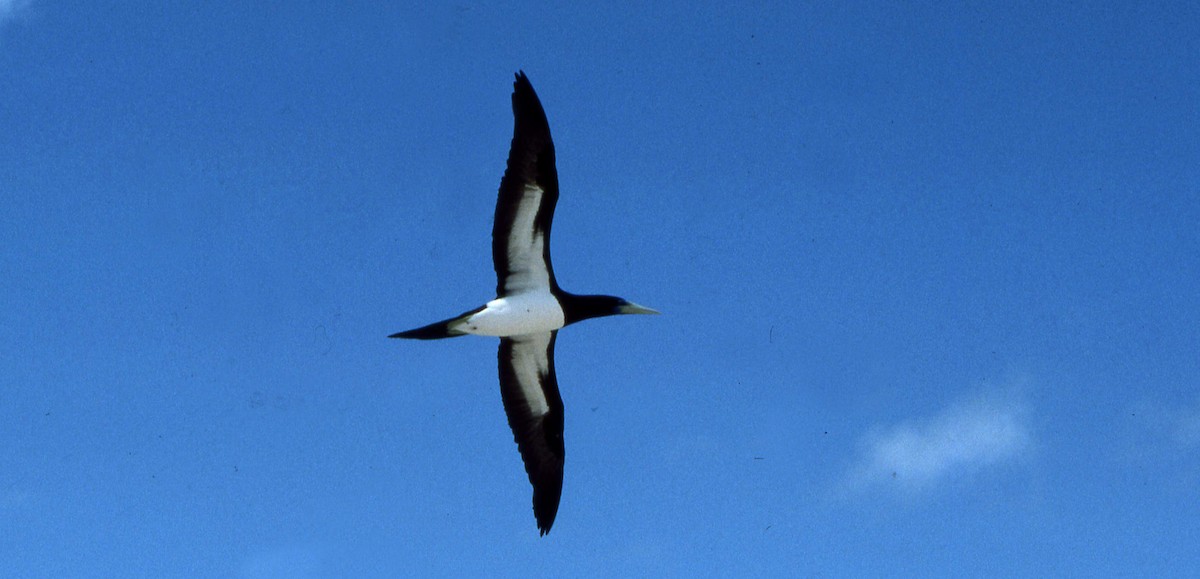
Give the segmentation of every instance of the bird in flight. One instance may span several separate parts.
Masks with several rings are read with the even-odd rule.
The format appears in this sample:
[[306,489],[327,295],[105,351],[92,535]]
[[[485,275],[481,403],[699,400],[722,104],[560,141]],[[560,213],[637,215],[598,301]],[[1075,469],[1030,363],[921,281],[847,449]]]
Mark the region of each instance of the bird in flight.
[[396,334],[389,337],[428,340],[473,334],[500,338],[498,358],[501,395],[505,411],[533,490],[533,511],[541,535],[545,535],[554,523],[561,496],[564,463],[563,408],[554,369],[554,345],[559,328],[590,318],[624,314],[658,314],[653,310],[617,297],[602,295],[576,295],[562,290],[555,279],[550,257],[550,237],[553,215],[559,194],[554,148],[544,110],[523,70],[516,75],[513,94],[514,132],[505,172],[499,188],[492,233],[493,262],[497,277],[496,298],[477,308],[450,319]]

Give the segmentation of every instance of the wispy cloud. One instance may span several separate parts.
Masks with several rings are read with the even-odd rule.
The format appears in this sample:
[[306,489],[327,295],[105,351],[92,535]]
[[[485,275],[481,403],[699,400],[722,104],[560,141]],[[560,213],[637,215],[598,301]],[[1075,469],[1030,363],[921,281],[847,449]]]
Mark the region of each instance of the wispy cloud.
[[0,0],[0,25],[5,24],[16,17],[31,4],[31,0]]
[[1032,437],[1024,404],[1012,396],[977,396],[952,405],[931,417],[878,428],[863,438],[863,451],[848,476],[848,488],[858,490],[879,485],[890,485],[908,491],[926,488],[956,474],[975,471],[1017,459],[1030,446]]

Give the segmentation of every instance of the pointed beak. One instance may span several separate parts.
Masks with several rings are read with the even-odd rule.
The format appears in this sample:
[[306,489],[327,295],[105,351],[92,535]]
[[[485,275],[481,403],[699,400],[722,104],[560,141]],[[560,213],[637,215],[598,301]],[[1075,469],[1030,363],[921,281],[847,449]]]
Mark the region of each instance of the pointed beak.
[[653,309],[642,306],[632,303],[628,303],[619,307],[618,310],[620,314],[659,314],[661,313]]

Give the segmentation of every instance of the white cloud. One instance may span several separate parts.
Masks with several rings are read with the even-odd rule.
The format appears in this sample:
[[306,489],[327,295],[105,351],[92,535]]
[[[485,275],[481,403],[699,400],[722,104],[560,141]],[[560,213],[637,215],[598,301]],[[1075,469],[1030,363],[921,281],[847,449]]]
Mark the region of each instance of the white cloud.
[[971,472],[1017,459],[1031,445],[1031,435],[1023,404],[1012,398],[981,396],[952,405],[933,417],[878,429],[864,438],[863,451],[849,477],[849,487],[856,489],[879,484],[895,485],[909,491],[925,488],[956,474]]
[[3,24],[16,17],[16,15],[27,8],[30,4],[32,0],[0,0],[0,24]]

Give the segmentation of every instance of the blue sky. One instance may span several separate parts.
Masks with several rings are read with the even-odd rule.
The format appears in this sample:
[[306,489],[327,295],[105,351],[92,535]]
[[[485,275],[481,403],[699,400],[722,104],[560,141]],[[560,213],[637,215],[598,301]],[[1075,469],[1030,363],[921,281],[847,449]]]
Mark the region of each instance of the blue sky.
[[[1200,564],[1200,290],[1200,13],[1188,3],[1047,6],[661,3],[652,8],[484,3],[344,7],[312,3],[135,4],[0,0],[0,558],[9,576],[301,577],[721,575],[1186,575]],[[561,194],[554,231],[555,272],[566,290],[621,295],[665,314],[589,321],[562,332],[555,360],[566,408],[567,470],[562,506],[552,534],[538,538],[524,474],[499,402],[494,339],[401,343],[384,336],[469,309],[491,297],[490,220],[512,128],[509,95],[515,70],[524,68],[543,100],[557,144]]]

